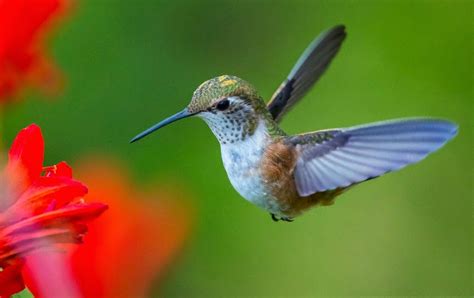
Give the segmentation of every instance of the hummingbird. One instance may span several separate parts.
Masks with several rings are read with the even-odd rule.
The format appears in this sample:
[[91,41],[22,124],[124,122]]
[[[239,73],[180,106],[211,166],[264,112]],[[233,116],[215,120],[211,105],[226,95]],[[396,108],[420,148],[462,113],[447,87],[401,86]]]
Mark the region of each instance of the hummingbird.
[[174,115],[158,123],[134,137],[132,143],[175,121],[193,116],[201,118],[206,122],[220,144],[223,163],[231,184],[242,197],[270,213],[272,220],[290,221],[312,207],[333,204],[335,197],[358,184],[417,162],[438,149],[457,134],[457,124],[446,120],[430,118],[407,118],[379,122],[344,128],[329,129],[288,136],[277,123],[310,89],[326,70],[338,52],[346,36],[345,26],[338,25],[322,33],[308,46],[267,104],[249,82],[232,75],[222,75],[206,81],[195,90],[187,107]]

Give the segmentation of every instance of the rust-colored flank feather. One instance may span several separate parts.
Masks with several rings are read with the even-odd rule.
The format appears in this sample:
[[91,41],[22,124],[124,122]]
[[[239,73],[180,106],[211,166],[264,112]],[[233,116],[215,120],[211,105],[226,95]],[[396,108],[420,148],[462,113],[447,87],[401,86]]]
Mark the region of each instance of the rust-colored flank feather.
[[311,207],[319,205],[325,206],[333,204],[335,197],[344,191],[344,187],[328,191],[315,193],[309,196],[303,197],[299,195],[296,186],[294,176],[294,171],[296,166],[296,162],[299,154],[295,146],[289,145],[284,142],[281,137],[267,147],[263,156],[261,164],[261,170],[262,176],[273,197],[275,197],[282,213],[291,218],[296,217]]

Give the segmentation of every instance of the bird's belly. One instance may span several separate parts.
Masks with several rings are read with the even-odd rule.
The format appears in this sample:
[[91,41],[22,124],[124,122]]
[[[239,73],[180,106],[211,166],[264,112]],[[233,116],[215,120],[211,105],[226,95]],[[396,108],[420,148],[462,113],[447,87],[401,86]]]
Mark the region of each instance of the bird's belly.
[[244,198],[248,201],[274,214],[280,214],[280,207],[277,200],[274,198],[266,188],[260,173],[260,167],[261,153],[258,149],[253,152],[246,152],[244,153],[236,148],[233,148],[228,150],[222,150],[223,163],[230,181],[235,190]]

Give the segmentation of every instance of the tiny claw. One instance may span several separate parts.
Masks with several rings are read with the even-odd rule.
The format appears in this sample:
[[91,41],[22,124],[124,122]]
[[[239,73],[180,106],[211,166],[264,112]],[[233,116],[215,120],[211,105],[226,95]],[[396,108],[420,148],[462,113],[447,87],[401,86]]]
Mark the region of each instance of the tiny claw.
[[278,222],[280,220],[274,215],[276,214],[270,213],[271,217],[274,222]]

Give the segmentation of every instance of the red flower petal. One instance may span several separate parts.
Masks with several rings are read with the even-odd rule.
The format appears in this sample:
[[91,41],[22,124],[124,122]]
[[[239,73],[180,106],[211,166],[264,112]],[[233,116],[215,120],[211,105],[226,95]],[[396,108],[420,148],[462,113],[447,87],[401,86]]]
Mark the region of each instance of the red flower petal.
[[11,189],[14,194],[20,194],[31,184],[33,180],[41,175],[44,153],[44,141],[39,126],[32,124],[26,128],[22,129],[14,140],[9,152],[9,159],[7,167],[7,175]]
[[[106,205],[99,203],[85,203],[82,198],[87,192],[87,188],[81,183],[72,179],[72,170],[64,161],[52,167],[42,168],[44,149],[44,144],[40,128],[34,124],[20,131],[9,152],[9,158],[7,166],[4,172],[0,174],[0,295],[10,295],[23,289],[23,279],[19,273],[20,269],[13,266],[18,260],[22,260],[31,253],[41,248],[56,248],[62,244],[80,243],[87,230],[86,222],[98,216],[107,209]],[[57,263],[50,263],[41,259],[42,267],[30,266],[39,276],[34,276],[41,279],[50,272],[62,277],[62,281],[69,282],[73,279],[63,277],[64,272],[55,268]],[[49,285],[41,284],[43,293],[54,293],[44,291]],[[58,288],[67,289],[64,285]],[[41,176],[43,170],[45,175]],[[71,293],[67,291],[60,293]]]
[[84,222],[92,219],[103,213],[108,207],[107,205],[100,203],[77,203],[79,204],[68,205],[62,208],[52,211],[40,214],[36,216],[25,219],[15,224],[5,227],[0,233],[0,239],[14,233],[18,233],[28,231],[33,231],[41,227],[49,226],[48,227],[57,225],[60,226],[64,226],[64,224],[75,222]]
[[34,215],[52,208],[56,209],[61,207],[76,199],[81,198],[88,192],[87,187],[81,183],[70,178],[50,176],[51,177],[38,177],[14,204],[9,208],[7,213],[0,214],[0,226],[8,222],[14,222],[26,217]]
[[56,165],[44,168],[45,174],[45,176],[60,176],[65,177],[72,178],[72,169],[66,162],[62,161]]
[[12,264],[10,264],[3,269],[0,273],[0,297],[9,297],[14,294],[21,291],[25,288],[21,272],[23,265],[23,261],[17,260]]
[[3,237],[0,249],[0,260],[8,260],[21,255],[24,255],[29,252],[44,247],[50,248],[60,243],[82,243],[82,237],[87,231],[87,226],[80,224],[75,225],[71,225],[67,228],[45,229],[38,229],[34,231],[20,233],[16,235],[7,236]]
[[[39,250],[27,256],[23,273],[25,283],[30,291],[37,298],[48,298],[55,297],[60,298],[64,297],[71,298],[75,298],[86,297],[79,294],[76,284],[76,281],[72,275],[71,269],[68,263],[68,255],[65,253],[52,250]],[[49,282],[52,280],[57,281],[53,283]]]
[[[27,55],[28,51],[32,50],[31,46],[33,42],[37,42],[37,34],[41,31],[48,20],[60,7],[62,1],[58,0],[17,0],[13,1],[4,1],[0,2],[0,16],[1,24],[0,31],[3,43],[1,44],[3,49],[2,54],[8,50],[10,50],[9,54],[14,57],[14,61],[24,68],[28,64],[21,57]],[[19,50],[14,53],[14,49]]]
[[59,16],[67,5],[69,1],[61,0],[5,0],[0,2],[0,68],[3,70],[0,73],[0,101],[8,99],[14,95],[22,85],[29,83],[43,88],[48,91],[60,82],[58,72],[54,66],[45,55],[42,43],[46,33],[51,27],[51,22]]

